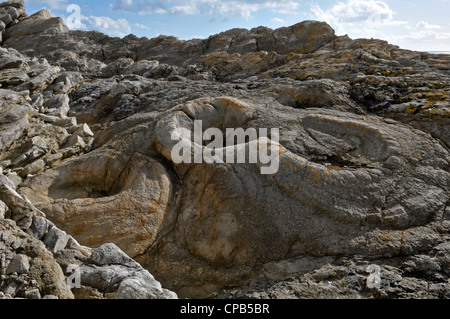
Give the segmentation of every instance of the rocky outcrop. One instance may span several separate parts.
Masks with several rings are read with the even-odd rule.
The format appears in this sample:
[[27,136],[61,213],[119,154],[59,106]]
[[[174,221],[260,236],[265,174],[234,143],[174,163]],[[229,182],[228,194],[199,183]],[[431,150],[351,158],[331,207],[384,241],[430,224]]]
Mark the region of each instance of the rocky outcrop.
[[[285,262],[266,266],[266,275],[278,277],[280,273],[293,279],[269,281],[263,279],[244,289],[236,288],[213,293],[211,298],[229,299],[334,299],[338,296],[342,299],[376,298],[383,299],[449,299],[448,283],[447,285],[442,278],[433,277],[441,271],[442,256],[448,253],[443,253],[444,246],[438,246],[433,256],[421,255],[410,258],[398,259],[391,259],[389,265],[380,266],[362,261],[353,261],[343,258],[332,260],[325,258],[319,263],[310,263],[307,259],[302,262],[296,261]],[[372,286],[368,283],[375,272],[381,277],[380,284]],[[295,273],[300,271],[301,275]]]
[[181,41],[174,37],[164,36],[149,40],[145,38],[138,38],[131,35],[122,39],[116,38],[110,38],[97,32],[70,31],[60,17],[52,18],[46,9],[23,19],[21,23],[7,29],[4,46],[14,48],[32,57],[45,57],[54,64],[58,64],[69,71],[79,71],[95,75],[109,74],[113,68],[117,72],[119,60],[123,64],[127,59],[132,62],[152,60],[180,67],[184,67],[200,63],[202,55],[219,52],[226,52],[230,54],[240,54],[253,53],[261,51],[275,52],[279,54],[296,53],[311,53],[335,39],[335,31],[325,23],[310,21],[302,22],[292,27],[273,30],[266,28],[256,28],[251,30],[235,29],[213,36],[205,40],[199,40]]
[[2,219],[0,222],[0,227],[2,235],[1,248],[1,272],[0,298],[7,298],[18,297],[36,299],[51,295],[63,299],[73,298],[73,295],[66,283],[64,274],[61,268],[42,242],[19,229],[12,221]]
[[19,22],[27,16],[23,0],[12,0],[0,3],[0,42],[2,41],[3,35],[7,27],[13,26]]
[[[43,10],[27,18],[21,1],[11,1],[1,5],[5,12],[15,7],[20,14],[6,25],[0,56],[0,225],[5,229],[0,241],[5,252],[0,290],[12,297],[109,298],[173,298],[177,295],[162,288],[161,284],[183,297],[332,298],[448,298],[449,254],[449,133],[448,100],[450,87],[449,56],[403,50],[380,40],[355,40],[338,35],[325,23],[310,21],[275,30],[261,27],[250,30],[235,29],[201,40],[182,41],[166,36],[150,39],[133,37],[110,38],[97,32],[69,31],[62,21]],[[260,174],[267,165],[260,161],[235,164],[219,162],[181,163],[173,158],[172,150],[180,143],[213,159],[239,149],[246,155],[267,141],[273,154],[280,154],[276,174]],[[230,147],[215,147],[193,141],[194,121],[201,121],[204,129],[279,129],[279,136],[250,137]],[[81,287],[69,290],[66,277],[77,270]],[[381,277],[379,286],[368,285],[374,268]]]
[[5,205],[6,214],[0,220],[1,239],[0,244],[0,299],[20,298],[31,299],[51,298],[66,299],[104,299],[108,298],[125,299],[172,299],[177,298],[176,294],[162,288],[152,275],[140,265],[129,257],[114,244],[105,244],[95,250],[81,245],[70,235],[56,227],[54,223],[45,218],[44,214],[35,208],[33,204],[15,192],[13,183],[6,176],[0,175],[0,198]]

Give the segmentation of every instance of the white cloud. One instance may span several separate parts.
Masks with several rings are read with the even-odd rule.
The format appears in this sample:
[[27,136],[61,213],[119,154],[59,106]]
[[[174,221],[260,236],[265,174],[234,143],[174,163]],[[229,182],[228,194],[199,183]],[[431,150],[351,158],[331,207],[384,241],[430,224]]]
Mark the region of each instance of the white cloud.
[[421,21],[416,24],[412,25],[407,28],[408,32],[403,34],[401,33],[389,36],[389,40],[403,48],[420,51],[449,51],[450,33],[445,27],[437,25],[431,24],[425,21]]
[[196,9],[194,6],[186,5],[179,5],[181,6],[176,6],[172,7],[170,11],[175,14],[181,14],[192,15],[196,13]]
[[424,21],[420,21],[420,22],[416,24],[416,28],[418,28],[420,30],[427,30],[440,29],[442,28],[438,25],[434,25],[430,24],[429,23]]
[[[103,16],[86,16],[82,15],[80,6],[76,4],[69,4],[69,0],[26,0],[26,4],[39,5],[47,5],[48,9],[53,10],[64,10],[71,14],[67,17],[63,17],[68,27],[73,30],[95,30],[111,36],[116,36],[123,37],[131,33],[131,27],[127,20],[123,19],[119,19],[115,20],[109,17]],[[132,0],[122,0],[125,2],[132,2]]]
[[109,5],[111,10],[118,11],[123,11],[136,13],[143,14],[149,14],[156,13],[163,14],[167,13],[169,8],[167,5],[166,1],[160,0],[151,0],[153,1],[147,0],[142,1],[126,0],[116,0]]
[[53,10],[65,10],[68,4],[68,0],[25,0],[25,4],[28,5],[43,5],[47,7],[48,9]]
[[275,18],[270,19],[271,22],[281,24],[286,22],[283,20],[283,19],[275,17]]
[[122,19],[115,20],[109,17],[99,16],[88,16],[90,17],[81,16],[81,21],[85,26],[85,30],[95,30],[111,36],[123,37],[131,33],[131,27],[127,20],[122,18]]
[[386,3],[382,1],[368,0],[349,0],[345,2],[339,2],[330,9],[326,14],[333,16],[338,22],[345,23],[353,23],[362,22],[366,21],[370,19],[377,18],[383,21],[389,21],[393,19],[394,12],[392,10]]
[[291,13],[299,8],[299,2],[292,0],[283,0],[279,1],[271,0],[246,0],[242,1],[234,0],[169,0],[165,1],[157,0],[142,0],[138,1],[130,0],[115,0],[110,6],[111,10],[116,10],[139,13],[140,14],[150,14],[154,13],[165,14],[169,13],[174,14],[192,15],[196,14],[207,15],[216,18],[226,19],[237,16],[243,17],[248,19],[255,13],[263,9],[269,9],[275,12],[284,13]]
[[206,39],[210,36],[200,35],[193,35],[191,36],[186,38],[182,38],[181,40],[185,40],[200,39]]
[[403,35],[392,36],[390,40],[391,42],[396,44],[403,48],[419,51],[449,51],[450,32],[440,32],[433,30],[419,30],[417,31],[413,31]]
[[423,31],[411,32],[404,36],[402,37],[409,40],[421,40],[421,41],[425,40],[428,42],[450,40],[450,33],[442,32],[438,32],[431,30],[425,30],[427,31]]
[[101,16],[85,16],[81,14],[81,7],[75,4],[72,4],[67,7],[67,12],[73,13],[66,18],[65,17],[65,22],[68,27],[73,30],[93,30],[101,32],[110,36],[114,36],[123,37],[131,33],[131,27],[126,19],[119,19],[115,20],[109,17]]
[[138,23],[134,23],[133,26],[139,29],[146,30],[151,30],[151,28],[143,24]]
[[386,2],[374,0],[344,0],[337,3],[329,9],[325,11],[317,4],[313,4],[311,7],[311,14],[317,19],[325,21],[334,26],[339,33],[345,33],[348,27],[358,26],[361,28],[368,28],[372,29],[386,26],[401,25],[408,23],[403,21],[398,21],[394,19],[395,13]]

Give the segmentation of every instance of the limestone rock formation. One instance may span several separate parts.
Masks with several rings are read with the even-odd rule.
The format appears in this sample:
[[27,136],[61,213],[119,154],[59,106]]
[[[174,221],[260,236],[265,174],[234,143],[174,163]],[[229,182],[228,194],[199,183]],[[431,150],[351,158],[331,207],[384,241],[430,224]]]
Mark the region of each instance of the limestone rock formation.
[[[12,216],[0,219],[1,240],[0,245],[0,299],[18,298],[35,299],[50,297],[63,299],[84,298],[92,299],[94,295],[97,299],[111,298],[122,299],[172,299],[177,298],[176,294],[162,288],[160,283],[156,281],[152,275],[140,265],[129,257],[114,244],[105,244],[95,250],[81,245],[71,236],[58,228],[28,201],[14,191],[11,181],[3,175],[0,184],[0,197],[7,207],[7,214]],[[17,220],[17,213],[23,213],[27,218],[27,223],[23,223],[24,217]],[[72,278],[72,271],[76,271],[74,276],[80,276]]]
[[[233,29],[201,40],[182,41],[166,35],[151,39],[128,36],[120,40],[95,32],[72,31],[45,10],[27,17],[22,1],[13,0],[0,4],[0,19],[4,25],[0,62],[0,251],[2,258],[0,296],[31,298],[172,298],[181,297],[292,298],[449,298],[449,262],[450,208],[449,137],[450,56],[404,50],[380,40],[353,39],[338,35],[324,22],[305,21],[288,28]],[[271,154],[278,154],[279,164],[274,174],[262,174],[263,161],[182,163],[174,159],[172,151],[178,143],[214,158],[240,149],[246,154],[269,141]],[[214,148],[193,139],[196,121],[201,121],[203,132],[216,127],[225,135],[228,129],[279,129],[279,135],[248,137],[235,145]],[[74,268],[79,273],[80,287],[70,290],[65,279]],[[381,277],[380,285],[373,287],[368,283],[374,268]]]

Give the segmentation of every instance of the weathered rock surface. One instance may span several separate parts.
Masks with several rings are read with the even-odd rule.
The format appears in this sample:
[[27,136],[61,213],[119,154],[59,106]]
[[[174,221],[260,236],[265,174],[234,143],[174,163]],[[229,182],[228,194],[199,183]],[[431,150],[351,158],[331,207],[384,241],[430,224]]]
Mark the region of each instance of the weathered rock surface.
[[[60,18],[52,18],[47,10],[27,17],[21,0],[0,4],[0,19],[6,25],[0,55],[0,214],[3,230],[0,244],[5,253],[2,275],[0,291],[12,297],[39,298],[173,298],[177,295],[162,288],[160,283],[184,297],[287,298],[449,298],[449,249],[450,211],[449,134],[450,56],[404,50],[380,40],[353,39],[338,35],[325,23],[310,21],[275,30],[261,27],[250,30],[235,29],[201,40],[182,41],[166,36],[150,39],[133,37],[111,38],[97,32],[70,31]],[[239,148],[247,152],[259,142],[272,141],[271,150],[279,155],[279,169],[275,174],[261,175],[262,163],[232,164],[177,164],[170,151],[181,141],[196,150],[212,154],[207,145],[195,145],[191,139],[195,120],[202,120],[204,130],[217,127],[225,133],[227,128],[279,128],[279,141],[272,136],[249,139],[231,148],[215,149],[225,153]],[[71,265],[79,265],[81,286],[71,292],[64,279]],[[382,284],[374,290],[366,284],[374,265],[378,265]],[[44,263],[40,273],[34,271],[37,263]]]

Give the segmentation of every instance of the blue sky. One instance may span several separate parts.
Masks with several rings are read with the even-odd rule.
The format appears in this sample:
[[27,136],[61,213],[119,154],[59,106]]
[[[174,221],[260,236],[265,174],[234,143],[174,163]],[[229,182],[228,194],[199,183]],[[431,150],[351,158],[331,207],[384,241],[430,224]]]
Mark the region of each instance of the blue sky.
[[177,36],[181,39],[202,38],[233,28],[251,28],[259,26],[266,26],[274,29],[283,26],[289,26],[304,20],[318,20],[328,22],[336,31],[338,35],[348,34],[352,38],[376,38],[383,39],[407,49],[426,51],[450,51],[450,0],[433,0],[429,1],[417,0],[340,0],[336,1],[322,0],[283,0],[279,1],[267,0],[105,0],[96,1],[90,0],[25,0],[28,13],[33,13],[43,8],[48,8],[53,16],[61,16],[72,29],[97,30],[112,36],[124,36],[132,33],[138,36],[155,37],[161,34]]

